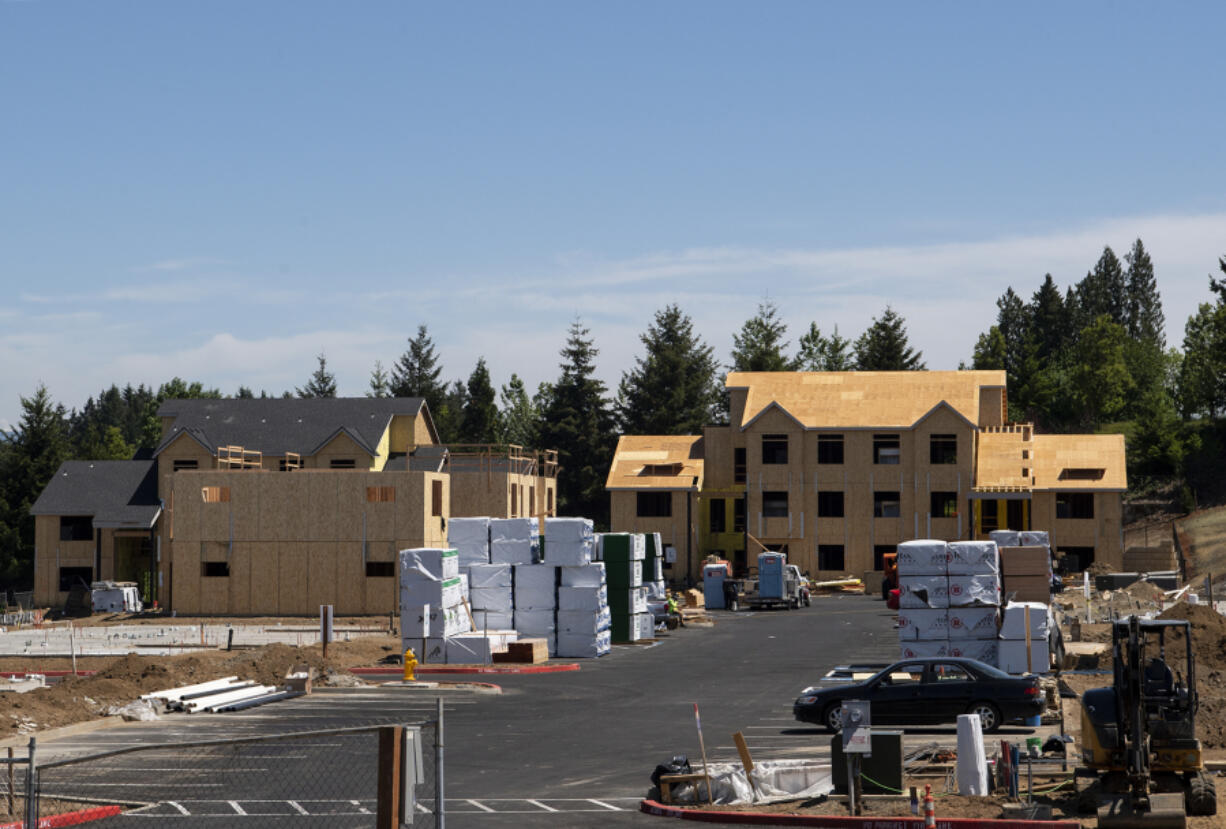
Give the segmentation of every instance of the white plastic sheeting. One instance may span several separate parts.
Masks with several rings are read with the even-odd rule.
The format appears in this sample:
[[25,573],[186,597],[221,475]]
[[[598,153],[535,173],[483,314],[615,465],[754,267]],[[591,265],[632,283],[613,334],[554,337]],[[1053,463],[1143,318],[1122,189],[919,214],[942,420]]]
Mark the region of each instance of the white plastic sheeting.
[[512,584],[512,576],[511,565],[503,563],[492,563],[470,565],[467,569],[471,589],[475,590],[493,588],[510,588]]
[[489,517],[459,517],[449,519],[447,527],[447,544],[457,551],[461,567],[473,564],[482,564],[490,562]]
[[957,717],[957,756],[956,775],[959,794],[965,796],[985,796],[990,794],[988,773],[980,718],[978,714],[962,714]]
[[950,640],[974,639],[979,640],[993,640],[997,639],[999,624],[997,607],[965,607],[948,609],[948,628]]
[[947,571],[949,575],[977,575],[996,574],[1000,572],[998,545],[994,540],[985,541],[958,541],[949,543]]
[[556,607],[557,598],[556,589],[559,568],[551,565],[541,564],[537,565],[516,565],[514,569],[514,602],[516,611],[548,610],[552,612]]
[[559,587],[557,591],[557,607],[559,611],[597,611],[608,606],[608,594],[606,585],[598,587]]
[[996,574],[982,574],[978,575],[948,575],[948,586],[949,604],[950,608],[965,607],[998,607],[1001,600],[1001,591],[1000,576]]
[[607,584],[605,564],[601,562],[594,562],[583,566],[563,566],[560,571],[561,585],[565,587],[597,587]]
[[581,518],[546,517],[545,521],[544,534],[544,559],[547,563],[565,566],[582,566],[592,562],[595,548],[594,525],[591,519]]
[[1032,639],[1046,639],[1048,635],[1048,622],[1049,606],[1039,602],[1009,602],[1004,608],[1000,634],[1001,639],[1025,640],[1026,636],[1026,609],[1030,608],[1030,635]]
[[458,553],[454,549],[432,548],[414,548],[400,551],[401,583],[413,578],[418,574],[431,580],[443,581],[458,577],[460,564]]
[[950,603],[948,578],[944,575],[908,575],[899,577],[900,608],[915,609],[929,608],[936,609],[948,608]]
[[[830,764],[801,760],[768,760],[754,763],[752,787],[741,764],[712,764],[708,767],[713,802],[721,805],[758,804],[789,800],[818,798],[829,794],[834,788]],[[672,801],[679,803],[706,802],[706,780],[671,788]]]
[[946,575],[948,566],[948,544],[943,540],[921,539],[900,543],[897,548],[899,575]]

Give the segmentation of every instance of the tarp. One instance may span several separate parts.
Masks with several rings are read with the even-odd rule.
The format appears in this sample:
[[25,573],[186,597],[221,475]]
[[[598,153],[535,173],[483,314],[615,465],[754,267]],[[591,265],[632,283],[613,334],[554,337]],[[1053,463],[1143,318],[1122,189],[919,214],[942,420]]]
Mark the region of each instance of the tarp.
[[943,575],[947,573],[948,547],[946,541],[930,539],[920,539],[901,543],[897,547],[897,560],[899,576],[916,575]]
[[561,587],[597,587],[606,584],[606,577],[605,566],[603,562],[595,562],[581,566],[563,566],[560,571]]
[[[759,804],[790,800],[819,798],[829,794],[834,788],[830,764],[803,760],[768,760],[754,763],[752,787],[741,764],[711,764],[707,770],[711,780],[711,793],[713,802],[720,805]],[[706,780],[688,784],[672,787],[670,792],[673,802],[690,803],[706,802]],[[702,772],[701,766],[694,766],[695,772]]]

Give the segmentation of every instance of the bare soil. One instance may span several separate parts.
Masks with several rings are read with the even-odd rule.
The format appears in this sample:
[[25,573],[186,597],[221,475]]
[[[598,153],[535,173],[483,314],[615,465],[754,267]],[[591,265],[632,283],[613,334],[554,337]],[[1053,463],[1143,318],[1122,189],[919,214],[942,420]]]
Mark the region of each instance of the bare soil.
[[[329,675],[346,675],[349,668],[376,664],[386,656],[398,653],[400,639],[390,636],[371,636],[348,642],[331,642],[326,661],[319,645],[298,648],[280,644],[239,651],[211,650],[167,657],[131,655],[77,660],[79,670],[98,670],[93,677],[68,677],[49,687],[23,694],[10,693],[0,694],[0,738],[87,721],[104,715],[110,706],[121,706],[136,700],[143,694],[232,675],[270,685],[280,685],[291,666],[304,664],[315,668],[321,682],[327,684]],[[69,659],[37,659],[29,657],[0,657],[0,671],[62,670],[71,668]]]

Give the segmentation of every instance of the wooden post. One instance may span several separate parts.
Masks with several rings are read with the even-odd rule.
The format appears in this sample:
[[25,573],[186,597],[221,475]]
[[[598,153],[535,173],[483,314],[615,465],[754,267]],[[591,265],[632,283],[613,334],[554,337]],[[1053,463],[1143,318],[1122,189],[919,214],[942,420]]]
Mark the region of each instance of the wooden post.
[[733,738],[741,760],[746,776],[752,791],[756,794],[756,787],[752,775],[754,764],[742,732],[738,731],[733,734]]
[[376,825],[377,829],[398,829],[399,820],[402,778],[401,760],[402,756],[403,728],[399,726],[379,728]]
[[694,702],[694,713],[702,757],[704,774],[707,785],[708,802],[713,804],[713,797],[710,780],[709,769],[701,725],[698,704]]
[[14,749],[10,746],[7,750],[8,764],[8,812],[11,816],[14,812],[14,792],[15,778],[13,758],[14,756]]

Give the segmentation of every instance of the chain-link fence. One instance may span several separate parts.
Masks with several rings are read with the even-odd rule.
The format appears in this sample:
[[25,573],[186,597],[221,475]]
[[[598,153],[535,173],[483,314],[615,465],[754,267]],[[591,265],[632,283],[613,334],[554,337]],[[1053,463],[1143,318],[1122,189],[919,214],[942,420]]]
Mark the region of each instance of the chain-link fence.
[[[172,827],[176,819],[188,817],[223,818],[226,826],[248,827],[308,825],[322,829],[388,826],[422,828],[442,826],[443,816],[435,806],[442,803],[442,717],[409,724],[314,731],[272,736],[149,745],[45,763],[35,760],[33,814],[40,818],[117,804],[127,813],[137,813]],[[25,767],[14,763],[16,787],[15,818],[27,818]]]

